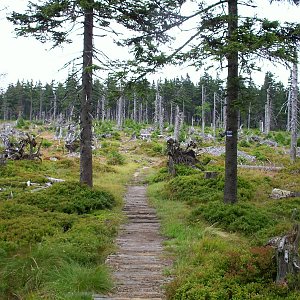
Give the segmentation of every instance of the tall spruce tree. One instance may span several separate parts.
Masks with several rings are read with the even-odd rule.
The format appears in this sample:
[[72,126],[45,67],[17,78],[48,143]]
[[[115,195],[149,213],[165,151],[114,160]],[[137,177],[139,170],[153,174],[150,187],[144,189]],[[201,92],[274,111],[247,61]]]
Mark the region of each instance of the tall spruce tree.
[[[96,52],[93,46],[94,31],[95,25],[99,29],[103,30],[105,36],[112,21],[116,22],[133,31],[140,31],[151,40],[165,41],[167,37],[164,33],[165,29],[170,27],[177,22],[177,11],[179,6],[183,1],[180,0],[176,1],[166,0],[157,2],[148,0],[140,1],[131,1],[127,0],[121,1],[65,0],[44,0],[41,4],[40,1],[33,2],[29,1],[27,11],[23,13],[13,12],[9,19],[16,27],[17,36],[32,36],[42,42],[52,41],[54,47],[67,43],[71,43],[70,34],[75,25],[83,21],[82,83],[80,123],[81,128],[80,175],[80,182],[91,186],[93,185],[92,174],[92,116],[91,111],[93,70],[99,68],[92,63]],[[100,68],[107,67],[107,61],[106,61]],[[99,61],[106,60],[103,56]],[[145,43],[149,44],[146,39]]]
[[[251,0],[240,3],[236,0],[226,0],[204,1],[196,0],[197,7],[195,12],[189,15],[182,15],[180,20],[182,24],[193,19],[198,24],[183,43],[171,53],[164,53],[158,54],[157,48],[154,55],[147,55],[146,53],[152,53],[152,44],[148,45],[148,52],[141,45],[142,36],[129,40],[127,44],[135,44],[135,54],[137,59],[145,62],[148,67],[152,60],[154,67],[166,62],[186,62],[197,67],[202,66],[207,60],[216,59],[223,68],[225,63],[227,70],[227,108],[225,175],[224,203],[237,203],[237,144],[238,112],[239,104],[238,99],[241,80],[240,73],[250,71],[257,66],[257,59],[266,58],[273,62],[280,60],[294,60],[293,54],[291,50],[293,46],[298,45],[300,41],[300,24],[290,24],[281,25],[278,21],[271,21],[251,16],[239,17],[238,12],[238,5],[245,5],[249,7],[248,12],[253,5]],[[187,29],[184,34],[187,36]]]

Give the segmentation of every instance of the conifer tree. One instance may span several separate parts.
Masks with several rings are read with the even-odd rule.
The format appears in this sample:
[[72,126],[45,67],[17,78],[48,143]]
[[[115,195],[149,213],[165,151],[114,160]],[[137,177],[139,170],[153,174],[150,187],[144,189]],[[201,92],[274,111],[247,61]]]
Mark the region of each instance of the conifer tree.
[[[97,60],[102,63],[102,66],[96,66],[93,61],[97,53],[102,53],[101,50],[96,51],[93,46],[94,31],[95,27],[102,30],[102,34],[106,35],[113,20],[118,23],[131,30],[141,32],[149,38],[143,42],[149,44],[149,39],[161,41],[168,39],[164,33],[165,29],[176,23],[177,16],[176,12],[182,1],[174,1],[166,0],[157,2],[148,0],[140,1],[131,1],[127,0],[121,1],[68,0],[67,0],[43,0],[45,1],[28,2],[28,9],[23,13],[13,12],[9,19],[16,27],[17,36],[32,36],[43,43],[48,41],[52,42],[54,47],[72,42],[70,35],[77,24],[83,21],[83,34],[81,104],[80,120],[81,132],[80,140],[81,144],[80,157],[80,182],[91,186],[93,185],[92,166],[92,116],[91,112],[93,71],[99,68],[107,68],[109,63],[104,55]],[[42,113],[42,100],[40,114]]]

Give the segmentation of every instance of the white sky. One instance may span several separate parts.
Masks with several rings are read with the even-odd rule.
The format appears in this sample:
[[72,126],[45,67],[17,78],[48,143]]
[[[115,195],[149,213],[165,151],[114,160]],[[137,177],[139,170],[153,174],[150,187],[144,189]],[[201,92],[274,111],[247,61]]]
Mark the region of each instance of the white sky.
[[[9,83],[15,83],[19,80],[32,80],[35,82],[40,80],[43,83],[54,81],[61,82],[65,80],[68,73],[68,69],[60,70],[70,60],[81,55],[82,43],[79,37],[76,42],[64,47],[51,50],[51,45],[40,43],[33,38],[15,37],[14,28],[12,24],[6,20],[6,14],[13,10],[23,12],[28,0],[0,0],[0,26],[1,30],[0,65],[0,74],[6,74],[0,77],[0,88],[6,88]],[[292,22],[300,22],[300,7],[292,6],[288,4],[280,4],[274,3],[270,5],[268,0],[257,0],[253,1],[260,7],[256,9],[247,8],[247,13],[251,11],[251,15],[257,13],[259,17],[265,17],[271,20],[276,20]],[[203,72],[196,71],[192,68],[178,67],[167,67],[161,72],[154,76],[149,77],[150,80],[158,78],[174,78],[181,75],[185,76],[188,72],[193,82],[197,83]],[[257,84],[262,84],[265,72],[269,70],[277,75],[277,79],[286,84],[289,76],[289,71],[280,65],[272,66],[266,63],[263,67],[263,72],[257,73],[254,76]],[[116,58],[120,58],[124,57],[125,49],[116,47],[105,39],[96,39],[95,43],[97,47]]]

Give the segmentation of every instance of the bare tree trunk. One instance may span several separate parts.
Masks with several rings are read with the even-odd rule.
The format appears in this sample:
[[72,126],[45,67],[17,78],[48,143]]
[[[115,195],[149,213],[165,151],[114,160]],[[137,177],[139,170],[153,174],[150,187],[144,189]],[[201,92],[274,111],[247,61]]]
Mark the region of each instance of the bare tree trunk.
[[106,100],[104,94],[101,99],[101,118],[102,122],[106,119],[106,115],[105,104],[106,101],[104,100]]
[[55,123],[56,119],[57,109],[57,96],[54,90],[53,91],[53,95],[54,99],[53,106],[53,114],[52,119]]
[[39,114],[39,119],[42,120],[42,116],[43,102],[43,93],[41,89],[40,95],[40,99]]
[[6,121],[7,119],[8,114],[7,99],[5,94],[3,97],[2,109],[3,111],[3,120]]
[[146,124],[148,124],[148,102],[146,102],[145,113],[144,119]]
[[171,126],[173,123],[173,104],[171,101],[170,108],[170,118],[169,125]]
[[[224,198],[225,203],[237,203],[237,132],[238,124],[237,105],[239,87],[238,64],[238,51],[233,48],[227,54],[228,67],[227,84],[227,92],[228,96],[227,101],[227,117],[226,134],[225,157],[225,175]],[[228,13],[229,17],[228,22],[228,39],[234,43],[236,30],[238,29],[238,7],[237,0],[228,0]]]
[[204,108],[205,102],[205,89],[203,84],[202,86],[202,109],[201,113],[202,123],[202,134],[204,137],[205,125],[205,106]]
[[264,133],[267,134],[270,132],[271,116],[271,102],[270,91],[270,87],[268,87],[267,92],[267,101],[265,107],[265,129]]
[[159,103],[160,99],[159,90],[159,86],[157,82],[157,88],[155,102],[154,120],[154,126],[157,127],[158,127],[159,117]]
[[180,113],[178,105],[176,107],[175,115],[174,132],[174,139],[175,141],[179,141],[179,137],[180,125]]
[[96,120],[99,120],[100,118],[100,103],[101,101],[99,97],[97,101],[96,116]]
[[137,121],[137,104],[136,93],[134,93],[133,106],[133,119],[136,123]]
[[121,95],[118,100],[117,109],[117,126],[120,130],[121,129],[123,122],[123,96]]
[[162,96],[159,95],[159,124],[160,134],[163,134],[164,122],[164,110],[162,102]]
[[290,131],[291,127],[290,129],[291,123],[290,125],[291,117],[291,88],[290,86],[288,93],[287,108],[287,126],[286,124],[287,131]]
[[248,112],[248,131],[250,129],[251,117],[251,103],[250,101]]
[[93,50],[93,8],[88,7],[84,11],[84,38],[83,61],[82,86],[81,106],[80,123],[81,130],[80,135],[80,183],[89,185],[93,187],[92,155],[92,119],[91,112],[92,90],[92,71],[90,67],[92,66]]
[[216,93],[214,93],[213,100],[213,136],[215,140],[216,134]]
[[291,128],[290,126],[291,132],[291,137],[290,158],[292,163],[296,162],[297,150],[297,126],[298,102],[298,76],[297,72],[298,72],[297,64],[295,62],[293,65],[292,75],[291,92]]

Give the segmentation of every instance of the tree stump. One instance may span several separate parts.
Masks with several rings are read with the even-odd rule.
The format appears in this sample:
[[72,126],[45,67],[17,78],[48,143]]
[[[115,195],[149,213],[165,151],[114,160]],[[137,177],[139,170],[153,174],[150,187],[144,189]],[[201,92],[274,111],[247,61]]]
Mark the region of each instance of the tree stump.
[[300,229],[299,224],[295,224],[291,232],[286,235],[279,237],[274,238],[267,243],[275,248],[276,252],[277,274],[276,283],[281,284],[286,284],[287,282],[288,275],[294,275],[300,271],[299,250]]

